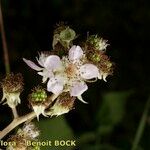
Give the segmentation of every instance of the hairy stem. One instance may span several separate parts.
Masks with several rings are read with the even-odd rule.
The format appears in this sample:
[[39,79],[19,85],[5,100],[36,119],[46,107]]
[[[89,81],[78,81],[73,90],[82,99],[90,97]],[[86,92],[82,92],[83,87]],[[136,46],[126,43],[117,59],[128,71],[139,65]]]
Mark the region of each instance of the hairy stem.
[[[35,112],[32,112],[26,115],[19,117],[18,117],[16,109],[12,109],[13,111],[14,116],[14,120],[4,129],[1,131],[0,132],[0,139],[1,139],[5,136],[16,127],[21,124],[29,120],[31,120],[35,118],[36,116]],[[53,101],[59,96],[54,94],[48,98],[52,100],[50,101]]]
[[148,112],[150,105],[150,96],[145,106],[145,108],[142,116],[137,130],[133,143],[132,148],[131,150],[136,150],[138,146],[143,133],[145,126],[147,118]]
[[3,50],[4,56],[4,60],[5,66],[6,74],[9,74],[10,73],[10,69],[9,58],[7,44],[6,40],[4,27],[3,20],[2,9],[1,4],[1,0],[0,1],[0,29],[2,41]]
[[14,107],[13,109],[12,107],[12,111],[14,118],[18,118],[18,115],[16,107]]
[[14,119],[4,130],[0,132],[0,139],[1,139],[16,127],[26,121],[31,119],[31,120],[35,118],[36,116],[37,115],[33,112],[30,113],[24,116],[17,118]]

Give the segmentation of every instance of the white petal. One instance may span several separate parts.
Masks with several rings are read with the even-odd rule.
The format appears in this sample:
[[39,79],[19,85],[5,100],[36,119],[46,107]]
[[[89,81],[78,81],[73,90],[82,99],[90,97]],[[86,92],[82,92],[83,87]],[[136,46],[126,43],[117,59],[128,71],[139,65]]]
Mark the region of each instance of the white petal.
[[55,77],[54,77],[50,79],[47,84],[47,90],[55,94],[56,94],[56,95],[61,93],[63,89],[63,84],[64,86],[63,81],[63,80],[59,78]]
[[42,82],[45,83],[49,77],[50,78],[54,76],[54,74],[52,73],[53,72],[46,69],[43,69],[43,72],[38,72],[39,75],[43,76]]
[[44,63],[46,59],[48,56],[42,52],[41,53],[37,53],[39,54],[39,58],[36,57],[37,60],[39,64],[43,67],[44,67]]
[[23,59],[23,60],[28,66],[37,71],[39,71],[43,69],[44,68],[42,68],[38,66],[33,62],[24,58]]
[[99,75],[99,71],[97,67],[95,65],[91,64],[85,64],[81,66],[79,70],[80,74],[82,78],[87,79],[97,78]]
[[73,85],[75,86],[72,87],[70,92],[71,96],[79,96],[83,93],[88,89],[88,86],[84,83],[79,82]]
[[44,67],[44,60],[43,60],[39,58],[39,59],[36,57],[37,62],[43,67]]
[[74,46],[76,45],[72,46],[70,50],[69,51],[69,60],[74,61],[72,60],[77,60],[81,58],[83,54],[83,51],[80,46]]
[[60,68],[62,65],[60,58],[56,55],[51,55],[50,57],[49,55],[44,63],[44,67],[49,70],[52,70]]

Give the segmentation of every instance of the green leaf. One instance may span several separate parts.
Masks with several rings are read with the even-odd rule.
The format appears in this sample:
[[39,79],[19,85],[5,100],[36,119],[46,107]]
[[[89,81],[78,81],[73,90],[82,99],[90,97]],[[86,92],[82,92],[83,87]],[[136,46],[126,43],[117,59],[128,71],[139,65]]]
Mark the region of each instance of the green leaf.
[[37,126],[38,126],[41,132],[41,134],[39,138],[41,142],[50,141],[51,141],[51,145],[50,143],[49,146],[41,146],[41,150],[46,150],[50,149],[55,150],[55,149],[64,150],[68,150],[72,148],[72,146],[56,146],[55,141],[56,143],[56,140],[60,142],[62,140],[66,141],[69,140],[74,140],[73,133],[71,129],[64,118],[65,117],[60,116],[60,117],[51,118],[47,118],[44,120],[40,120]]
[[110,92],[103,95],[103,101],[99,110],[97,114],[97,120],[99,124],[98,130],[101,135],[104,135],[111,132],[116,124],[118,124],[122,119],[124,115],[125,111],[125,107],[126,101],[128,97],[131,93],[130,91],[125,91],[121,92]]

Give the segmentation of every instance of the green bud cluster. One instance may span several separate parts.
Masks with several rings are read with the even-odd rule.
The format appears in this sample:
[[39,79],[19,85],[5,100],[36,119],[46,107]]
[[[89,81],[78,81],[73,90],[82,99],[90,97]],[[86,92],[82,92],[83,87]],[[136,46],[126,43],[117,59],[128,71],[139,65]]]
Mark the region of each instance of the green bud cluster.
[[92,61],[95,62],[100,62],[101,58],[100,59],[100,55],[99,55],[95,53],[95,54],[92,55]]
[[92,35],[88,37],[87,42],[88,42],[93,46],[94,46],[95,49],[98,49],[100,39],[99,39],[97,35]]
[[32,92],[31,97],[31,101],[34,102],[42,102],[46,101],[47,97],[47,95],[44,89],[34,89],[36,90]]

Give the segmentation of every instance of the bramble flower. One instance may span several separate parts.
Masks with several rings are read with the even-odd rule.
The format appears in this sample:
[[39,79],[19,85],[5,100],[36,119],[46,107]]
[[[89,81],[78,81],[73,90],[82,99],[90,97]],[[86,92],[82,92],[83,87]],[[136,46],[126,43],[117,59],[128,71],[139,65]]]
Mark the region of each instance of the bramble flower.
[[[79,97],[78,98],[78,99],[85,103],[87,103],[82,99],[81,95],[88,89],[88,87],[85,82],[90,79],[96,78],[100,78],[100,76],[98,68],[94,65],[87,62],[86,57],[83,52],[83,51],[80,46],[74,46],[76,45],[72,46],[70,50],[69,49],[69,53],[68,57],[63,57],[62,60],[63,64],[65,67],[66,83],[64,87],[64,91],[69,91],[71,96]],[[48,85],[49,87],[49,84]]]
[[24,60],[28,66],[29,66],[33,69],[38,71],[42,71],[43,72],[38,72],[38,74],[42,75],[44,79],[50,78],[49,79],[47,83],[47,90],[57,95],[58,95],[64,91],[69,91],[71,96],[79,97],[78,98],[78,99],[85,103],[87,103],[82,99],[81,95],[88,89],[88,87],[85,82],[89,80],[90,79],[97,78],[101,78],[100,76],[99,69],[94,65],[86,61],[86,58],[80,46],[75,46],[74,44],[69,51],[69,53],[68,57],[64,56],[61,60],[58,56],[54,55],[51,55],[46,57],[40,57],[38,61],[39,63],[43,68],[39,68],[39,66],[35,65],[32,61],[24,59]]
[[48,56],[46,54],[42,53],[39,55],[39,59],[37,58],[38,63],[40,66],[40,67],[38,66],[33,62],[24,58],[23,59],[25,63],[33,69],[39,72],[37,73],[42,76],[43,76],[43,80],[42,78],[43,83],[47,81],[48,78],[50,78],[54,77],[55,72],[59,71],[61,64],[60,58],[56,55],[52,55]]
[[20,95],[21,91],[22,93],[23,87],[23,78],[21,74],[20,73],[16,74],[10,73],[12,74],[7,75],[5,79],[4,78],[1,84],[3,91],[3,95],[2,99],[1,103],[2,102],[6,99],[6,102],[3,104],[8,104],[8,106],[12,108],[16,107],[20,102],[21,104]]
[[61,62],[60,58],[56,55],[44,56],[44,54],[41,54],[39,58],[38,60],[37,58],[38,63],[44,68],[42,68],[38,66],[33,62],[24,58],[23,59],[25,63],[33,69],[37,71],[41,71],[37,73],[42,76],[43,76],[43,82],[46,82],[49,77],[49,81],[50,80],[49,84],[51,83],[51,87],[49,86],[48,91],[50,91],[55,94],[60,94],[63,89],[63,85],[64,85],[63,81],[63,77],[62,77],[61,73],[63,70],[62,62]]

